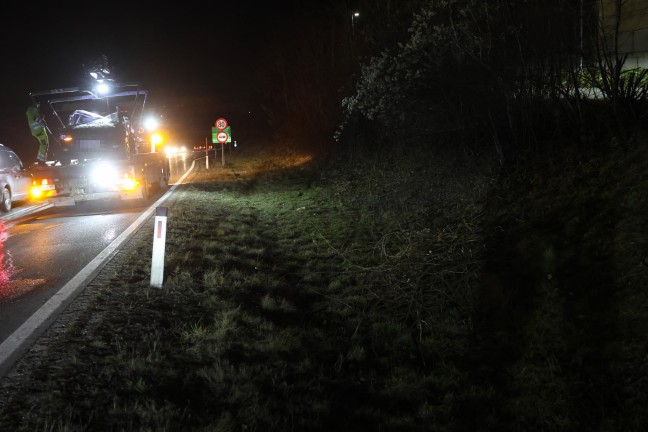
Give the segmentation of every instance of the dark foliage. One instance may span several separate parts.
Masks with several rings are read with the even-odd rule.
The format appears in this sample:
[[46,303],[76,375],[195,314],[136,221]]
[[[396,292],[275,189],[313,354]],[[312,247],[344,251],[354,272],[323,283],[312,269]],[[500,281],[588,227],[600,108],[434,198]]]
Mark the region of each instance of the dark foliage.
[[[623,58],[601,46],[595,3],[588,2],[492,1],[425,1],[414,15],[408,37],[397,48],[385,49],[364,62],[355,92],[342,101],[347,117],[340,134],[354,137],[358,130],[358,114],[372,121],[364,126],[389,136],[384,143],[404,142],[437,147],[446,146],[478,154],[496,153],[502,164],[535,154],[551,153],[556,140],[574,141],[585,148],[612,136],[631,137],[641,125],[645,110],[644,72],[630,73],[623,70]],[[347,143],[354,138],[342,138]]]

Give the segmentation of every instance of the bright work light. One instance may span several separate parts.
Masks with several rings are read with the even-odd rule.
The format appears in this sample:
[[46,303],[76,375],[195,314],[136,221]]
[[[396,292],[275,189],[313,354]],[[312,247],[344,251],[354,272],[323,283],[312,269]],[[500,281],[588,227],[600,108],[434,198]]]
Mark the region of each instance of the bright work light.
[[155,130],[158,126],[158,122],[156,118],[152,117],[147,117],[144,122],[144,126],[146,130],[151,131]]

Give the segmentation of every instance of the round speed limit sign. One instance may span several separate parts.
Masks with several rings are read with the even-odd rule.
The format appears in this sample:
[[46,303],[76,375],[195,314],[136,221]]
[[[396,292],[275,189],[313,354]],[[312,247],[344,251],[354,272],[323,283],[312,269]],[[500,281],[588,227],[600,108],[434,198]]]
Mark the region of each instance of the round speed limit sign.
[[225,132],[219,132],[217,135],[217,139],[219,143],[224,143],[226,142],[228,138],[228,134]]
[[224,130],[227,126],[228,124],[225,118],[220,118],[216,120],[215,124],[216,128],[220,130]]

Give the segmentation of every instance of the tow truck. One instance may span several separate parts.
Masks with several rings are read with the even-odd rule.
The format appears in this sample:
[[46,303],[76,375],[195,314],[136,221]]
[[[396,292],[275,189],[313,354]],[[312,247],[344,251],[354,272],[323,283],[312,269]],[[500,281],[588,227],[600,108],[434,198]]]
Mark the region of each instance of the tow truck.
[[170,175],[169,162],[163,151],[156,151],[156,143],[144,126],[144,112],[149,92],[138,83],[118,83],[107,77],[110,71],[102,66],[88,71],[92,78],[89,85],[33,92],[29,94],[32,104],[27,110],[28,122],[34,137],[38,139],[40,145],[37,160],[30,169],[34,178],[31,194],[34,200],[46,201],[57,206],[74,205],[84,201],[104,199],[147,199],[155,188],[167,189]]

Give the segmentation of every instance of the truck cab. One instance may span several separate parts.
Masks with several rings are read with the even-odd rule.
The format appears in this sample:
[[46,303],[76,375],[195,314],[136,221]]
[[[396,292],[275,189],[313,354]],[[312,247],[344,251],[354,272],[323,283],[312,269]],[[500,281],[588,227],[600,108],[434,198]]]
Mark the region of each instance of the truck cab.
[[79,88],[56,89],[29,94],[34,104],[28,111],[33,119],[35,111],[47,126],[47,143],[51,142],[52,148],[49,153],[54,157],[40,163],[32,169],[34,176],[33,193],[41,199],[49,199],[56,205],[68,205],[83,201],[104,198],[118,198],[122,199],[147,198],[151,187],[166,187],[170,175],[168,161],[163,152],[143,152],[145,139],[140,132],[143,113],[148,93],[138,83],[120,84],[112,83],[111,92],[100,94],[97,89]]

